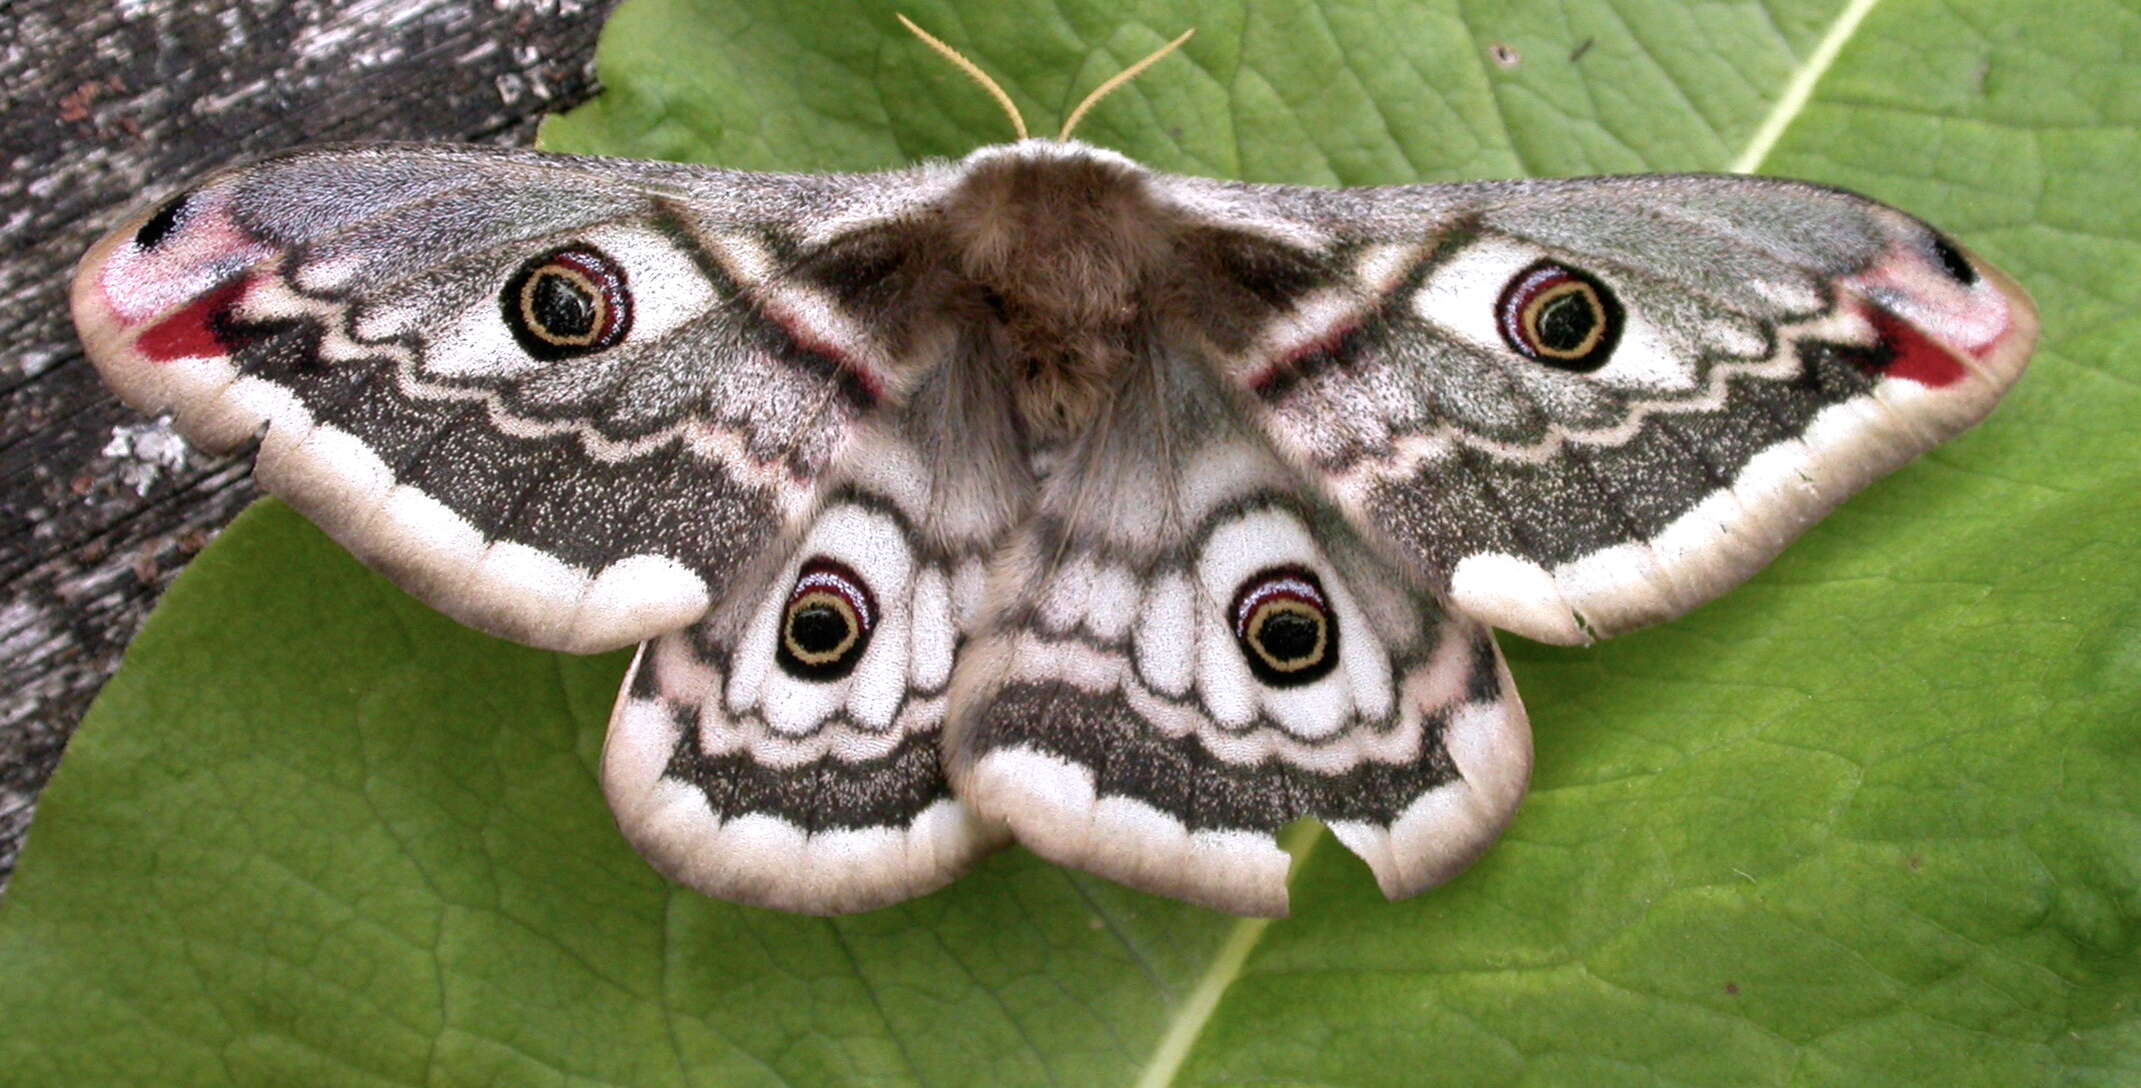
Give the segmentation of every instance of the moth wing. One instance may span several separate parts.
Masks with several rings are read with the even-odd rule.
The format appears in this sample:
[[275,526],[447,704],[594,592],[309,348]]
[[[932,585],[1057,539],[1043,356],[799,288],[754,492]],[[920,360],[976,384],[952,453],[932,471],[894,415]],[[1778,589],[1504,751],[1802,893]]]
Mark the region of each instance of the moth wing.
[[625,836],[657,869],[704,894],[763,907],[821,915],[872,909],[934,891],[1003,842],[1002,827],[984,821],[951,792],[942,766],[942,741],[954,662],[981,615],[987,561],[1029,487],[998,400],[959,386],[972,372],[955,367],[935,375],[898,420],[868,423],[832,466],[825,500],[799,535],[776,549],[700,622],[642,646],[612,715],[603,761],[604,790]]
[[912,382],[926,365],[892,353],[866,305],[833,306],[848,269],[843,239],[926,195],[930,174],[798,179],[477,148],[390,146],[303,151],[212,176],[112,233],[86,255],[73,282],[73,313],[90,357],[110,386],[140,411],[171,414],[182,435],[218,451],[259,438],[257,478],[362,558],[435,607],[473,626],[540,646],[586,652],[619,646],[691,623],[746,561],[809,514],[828,465],[882,399]]
[[1200,331],[1259,429],[1380,547],[1422,569],[1469,615],[1540,640],[1575,643],[1677,616],[1744,580],[1844,497],[1981,419],[2024,368],[2038,329],[2030,299],[2011,280],[1909,216],[1848,193],[1793,182],[1741,177],[1659,176],[1327,192],[1166,179],[1155,182],[1208,226],[1198,247],[1213,294]]
[[1256,438],[1238,427],[1209,378],[1177,360],[1153,370],[1158,388],[1126,390],[1100,429],[1061,452],[1029,518],[991,565],[990,615],[956,667],[949,753],[958,796],[1041,856],[1145,890],[1247,915],[1284,914],[1289,859],[1277,839],[1288,823],[1314,816],[1371,865],[1385,894],[1402,898],[1455,875],[1499,835],[1525,790],[1531,754],[1528,723],[1489,633],[1379,557]]

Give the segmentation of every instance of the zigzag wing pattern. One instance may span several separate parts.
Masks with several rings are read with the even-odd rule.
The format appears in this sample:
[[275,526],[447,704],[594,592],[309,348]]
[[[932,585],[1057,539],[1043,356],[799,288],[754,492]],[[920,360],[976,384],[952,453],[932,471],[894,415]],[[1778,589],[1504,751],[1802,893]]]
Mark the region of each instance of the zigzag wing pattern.
[[928,184],[920,176],[803,180],[477,149],[365,148],[303,152],[211,178],[110,236],[85,258],[73,291],[76,320],[104,379],[140,410],[171,414],[189,440],[218,451],[260,437],[258,479],[414,594],[470,625],[540,646],[584,651],[611,648],[682,626],[706,610],[728,577],[808,513],[821,477],[861,420],[934,364],[894,352],[869,314],[795,270],[820,242],[793,225],[797,202],[820,209],[810,224],[831,229],[894,213]]
[[1522,795],[1531,757],[1527,722],[1490,635],[1372,553],[1334,512],[1305,496],[1296,476],[1234,422],[1210,381],[1186,361],[1161,358],[1148,381],[1133,383],[1106,427],[1061,453],[1032,516],[994,563],[988,632],[960,657],[950,754],[960,796],[1042,856],[1148,890],[1243,914],[1284,914],[1288,859],[1275,840],[1288,822],[1315,816],[1372,866],[1385,893],[1399,898],[1455,875],[1499,834]]
[[719,898],[816,915],[866,910],[926,893],[949,881],[1004,840],[1002,828],[979,819],[949,788],[940,758],[954,662],[982,620],[987,566],[1031,488],[999,404],[971,393],[969,355],[935,375],[897,423],[866,425],[835,465],[827,498],[781,562],[743,582],[701,622],[643,646],[613,713],[604,759],[604,786],[620,826],[649,862],[680,882]]
[[1556,642],[1579,642],[1680,615],[1747,577],[1847,494],[1980,419],[2022,370],[2037,336],[2034,310],[2017,285],[1915,219],[1862,198],[1795,182],[1682,176],[1330,191],[1173,178],[1083,144],[1027,141],[912,170],[863,176],[773,176],[465,147],[327,148],[220,173],[127,223],[87,254],[73,284],[73,311],[91,358],[122,397],[212,450],[259,442],[258,478],[412,593],[473,626],[540,646],[588,652],[646,639],[612,717],[602,780],[623,832],[664,873],[711,896],[814,914],[865,910],[936,889],[1005,840],[1124,883],[1245,914],[1286,910],[1285,825],[1321,819],[1397,898],[1453,876],[1512,818],[1530,772],[1529,726],[1486,625]]
[[1982,418],[2024,366],[2035,340],[2036,315],[2014,283],[1909,216],[1848,194],[1794,182],[1732,177],[1637,177],[1328,192],[1163,179],[1175,198],[1235,232],[1233,246],[1277,263],[1307,288],[1288,298],[1281,314],[1246,333],[1216,324],[1206,331],[1261,430],[1370,537],[1431,573],[1462,610],[1547,642],[1582,642],[1679,615],[1742,581],[1850,493]]

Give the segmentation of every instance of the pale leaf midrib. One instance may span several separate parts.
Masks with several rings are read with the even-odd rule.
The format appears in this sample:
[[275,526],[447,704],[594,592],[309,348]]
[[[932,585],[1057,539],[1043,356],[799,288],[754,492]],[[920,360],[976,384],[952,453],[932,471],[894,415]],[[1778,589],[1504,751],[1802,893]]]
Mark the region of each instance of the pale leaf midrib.
[[1809,102],[1815,87],[1831,67],[1844,46],[1855,34],[1865,18],[1881,0],[1849,0],[1804,62],[1795,69],[1775,103],[1742,151],[1727,168],[1732,173],[1750,173],[1759,167]]
[[[1262,918],[1235,919],[1213,960],[1192,991],[1170,1019],[1153,1052],[1134,1083],[1137,1088],[1164,1088],[1171,1083],[1223,996],[1240,973],[1251,951],[1274,919]],[[1306,821],[1290,831],[1281,846],[1292,858],[1289,875],[1299,872],[1322,833],[1321,825]]]

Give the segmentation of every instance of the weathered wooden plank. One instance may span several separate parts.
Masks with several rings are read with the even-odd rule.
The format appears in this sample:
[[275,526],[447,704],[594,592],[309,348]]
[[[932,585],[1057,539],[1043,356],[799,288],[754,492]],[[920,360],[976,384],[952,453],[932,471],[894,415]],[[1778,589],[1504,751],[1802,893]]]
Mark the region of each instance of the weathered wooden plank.
[[0,888],[4,888],[35,799],[73,728],[163,585],[254,494],[241,465],[188,453],[164,429],[114,403],[82,358],[66,317],[64,287],[74,260],[127,206],[207,168],[298,144],[337,139],[453,139],[527,143],[540,117],[592,94],[593,40],[610,3],[597,0],[142,0],[4,0],[0,10],[0,242],[0,496]]

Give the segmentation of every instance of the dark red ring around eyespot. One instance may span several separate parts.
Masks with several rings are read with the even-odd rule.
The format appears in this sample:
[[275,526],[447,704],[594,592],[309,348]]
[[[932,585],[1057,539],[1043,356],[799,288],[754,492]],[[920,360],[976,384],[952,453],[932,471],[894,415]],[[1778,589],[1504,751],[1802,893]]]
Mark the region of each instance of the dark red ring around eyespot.
[[828,558],[820,557],[806,562],[799,572],[795,586],[790,595],[790,604],[815,591],[829,591],[844,599],[855,613],[864,633],[874,629],[876,617],[874,599],[863,582],[851,569]]
[[[1316,574],[1304,568],[1291,566],[1265,569],[1245,580],[1235,595],[1228,613],[1236,638],[1254,677],[1273,687],[1291,687],[1309,684],[1331,673],[1338,659],[1339,626]],[[1261,643],[1253,621],[1270,605],[1291,602],[1313,613],[1317,626],[1318,651],[1313,660],[1281,666],[1266,658],[1270,648]]]
[[[499,299],[504,319],[519,345],[533,357],[551,362],[593,353],[616,345],[629,333],[633,317],[632,299],[623,266],[591,244],[574,243],[538,255],[523,263],[507,282]],[[591,288],[593,297],[588,300],[597,310],[595,327],[580,336],[565,337],[531,326],[528,293],[545,274],[567,277],[575,290]]]
[[1235,634],[1239,638],[1247,638],[1249,621],[1261,605],[1273,599],[1295,600],[1310,606],[1319,612],[1328,614],[1328,605],[1312,574],[1297,568],[1278,568],[1262,573],[1245,584],[1238,593],[1231,610]]
[[[775,634],[776,661],[787,674],[801,680],[820,682],[836,680],[851,674],[867,647],[880,613],[865,581],[848,567],[821,555],[803,564],[783,608]],[[811,646],[807,640],[828,634],[822,627],[812,633],[801,630],[798,623],[824,622],[829,611],[845,628],[829,645]]]
[[602,325],[593,338],[596,343],[606,344],[614,343],[623,326],[629,319],[629,301],[625,298],[624,271],[606,256],[589,248],[568,248],[555,254],[548,264],[573,270],[598,287],[602,297],[604,316]]
[[[1532,360],[1558,368],[1577,371],[1595,370],[1610,358],[1624,323],[1624,313],[1614,295],[1606,286],[1588,273],[1542,258],[1510,279],[1496,303],[1496,321],[1499,333],[1510,348]],[[1558,353],[1538,343],[1526,321],[1537,319],[1531,308],[1551,292],[1571,285],[1577,286],[1599,322],[1588,348],[1580,354]]]

